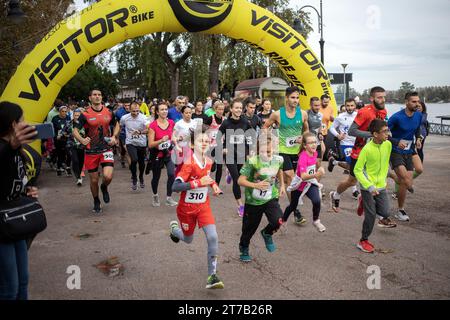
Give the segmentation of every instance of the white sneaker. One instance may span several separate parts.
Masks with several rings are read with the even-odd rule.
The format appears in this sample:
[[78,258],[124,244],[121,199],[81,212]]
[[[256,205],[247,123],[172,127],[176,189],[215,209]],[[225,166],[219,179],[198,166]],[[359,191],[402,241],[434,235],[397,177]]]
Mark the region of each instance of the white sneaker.
[[409,221],[410,219],[405,210],[398,210],[396,214],[395,215],[396,218],[400,221]]
[[160,205],[159,196],[157,195],[153,195],[153,204],[152,202],[153,207],[159,207]]
[[82,186],[82,178],[77,179],[77,183],[76,181],[77,186]]
[[177,206],[178,204],[179,203],[175,201],[175,199],[174,201],[172,197],[167,197],[166,202],[166,206]]
[[319,232],[323,232],[327,229],[326,228],[323,224],[321,224],[320,220],[317,220],[313,222],[313,225],[317,228]]

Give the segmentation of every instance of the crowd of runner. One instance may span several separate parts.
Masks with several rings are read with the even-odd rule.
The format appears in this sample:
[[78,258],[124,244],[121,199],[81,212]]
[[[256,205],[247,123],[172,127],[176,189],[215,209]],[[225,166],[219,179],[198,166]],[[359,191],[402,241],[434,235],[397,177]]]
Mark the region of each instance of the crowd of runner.
[[[353,197],[358,203],[357,215],[364,215],[361,237],[356,246],[364,252],[374,253],[374,245],[368,241],[375,224],[381,228],[395,228],[396,224],[391,218],[387,188],[387,179],[392,178],[396,184],[391,196],[399,203],[394,215],[398,221],[405,222],[411,220],[405,206],[407,193],[414,193],[413,180],[423,172],[423,146],[427,135],[426,108],[416,92],[407,92],[405,99],[405,108],[388,118],[386,107],[386,91],[380,87],[374,87],[370,92],[370,104],[365,106],[359,99],[347,99],[336,117],[329,96],[311,97],[309,109],[299,106],[300,89],[296,87],[287,87],[285,105],[274,111],[270,100],[248,97],[231,101],[220,100],[215,93],[205,101],[190,103],[188,97],[178,96],[173,102],[155,98],[147,104],[143,101],[125,99],[104,104],[102,93],[94,89],[89,93],[89,104],[64,103],[58,99],[46,120],[54,125],[55,137],[43,143],[44,153],[50,166],[55,169],[58,176],[75,174],[75,184],[81,187],[85,173],[89,176],[94,214],[100,214],[103,210],[99,194],[99,188],[105,204],[112,201],[108,189],[113,177],[114,161],[117,157],[123,168],[129,167],[132,190],[145,189],[145,176],[151,174],[152,206],[157,207],[161,205],[158,191],[160,178],[165,167],[167,176],[165,206],[176,207],[178,221],[170,221],[170,238],[175,242],[192,243],[196,225],[204,230],[207,242],[208,279],[206,288],[224,288],[217,274],[218,239],[213,212],[210,205],[209,187],[216,196],[223,194],[220,187],[224,169],[227,184],[231,184],[236,206],[233,210],[242,218],[242,233],[239,243],[240,261],[251,262],[250,242],[265,213],[269,224],[260,232],[268,252],[277,250],[272,236],[281,228],[285,228],[292,212],[295,225],[304,225],[308,218],[300,209],[305,196],[312,202],[312,224],[320,232],[327,231],[319,216],[324,202],[328,197],[333,211],[339,213],[341,196],[349,187]],[[321,180],[326,173],[336,172],[335,167],[342,167],[345,178],[336,186],[326,186],[332,190],[326,197]],[[286,195],[290,203],[285,209],[281,207],[279,199]],[[172,193],[180,193],[179,202],[172,197]],[[322,161],[328,161],[324,170]]]

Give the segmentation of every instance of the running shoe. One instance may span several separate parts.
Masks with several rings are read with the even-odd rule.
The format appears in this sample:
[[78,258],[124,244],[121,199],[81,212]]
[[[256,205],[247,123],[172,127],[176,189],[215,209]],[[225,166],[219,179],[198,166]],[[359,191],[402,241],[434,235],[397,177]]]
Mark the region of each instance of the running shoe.
[[333,211],[337,213],[339,212],[339,207],[340,199],[335,199],[334,196],[335,191],[331,191],[329,195],[331,202],[331,206]]
[[350,173],[350,171],[346,169],[343,171],[344,176],[345,175],[349,175]]
[[77,179],[77,183],[76,181],[77,186],[82,186],[82,178]]
[[64,169],[60,168],[59,168],[56,170],[57,176],[62,176],[62,174],[64,171]]
[[216,274],[213,274],[209,276],[207,280],[206,289],[222,289],[224,288],[224,284],[223,283],[218,277]]
[[99,199],[94,199],[94,206],[92,210],[93,213],[96,214],[100,214],[102,211],[101,204]]
[[121,166],[122,168],[126,168],[125,163],[124,161],[121,161]]
[[413,186],[407,189],[409,193],[410,192],[412,195],[414,192],[414,187]]
[[71,177],[72,175],[72,173],[71,168],[66,168],[65,172],[66,170],[66,175],[67,177]]
[[132,179],[132,183],[131,188],[134,192],[135,191],[137,190],[137,179]]
[[357,245],[357,249],[358,248],[362,251],[366,253],[373,253],[374,251],[374,246],[367,240],[362,240],[364,241],[360,241]]
[[107,186],[102,183],[100,187],[103,197],[103,200],[105,203],[109,203],[110,201],[110,196],[108,191]]
[[140,180],[139,181],[140,185],[139,185],[141,189],[144,189],[145,187],[145,185],[143,177],[138,179]]
[[360,216],[362,216],[364,212],[363,201],[362,202],[362,197],[361,195],[358,199],[357,215]]
[[397,226],[396,223],[392,222],[389,218],[382,218],[384,219],[379,219],[377,225],[381,228],[395,228]]
[[169,227],[170,225],[170,237],[173,242],[177,243],[181,240],[173,234],[173,230],[180,227],[177,221],[171,221]]
[[243,205],[242,205],[238,207],[237,210],[239,217],[241,217],[241,219],[244,215],[244,210],[245,206]]
[[294,223],[298,225],[302,225],[306,223],[306,219],[302,217],[302,216],[299,210],[297,208],[294,212]]
[[227,174],[226,178],[226,182],[227,184],[231,184],[232,180],[232,178],[230,174]]
[[333,171],[335,165],[333,163],[335,160],[336,159],[332,156],[330,156],[328,162],[328,171],[331,172]]
[[392,195],[393,200],[398,200],[398,196],[396,192],[393,192]]
[[399,221],[409,221],[410,219],[408,215],[405,210],[401,209],[403,210],[398,210],[398,211],[395,216]]
[[319,219],[315,221],[314,220],[313,224],[317,229],[319,232],[323,232],[327,229],[326,228],[320,221],[320,219]]
[[153,199],[152,206],[154,207],[158,207],[160,206],[160,202],[159,197],[158,195],[153,195]]
[[264,232],[264,228],[260,233],[264,240],[266,248],[269,252],[274,252],[276,249],[276,247],[274,243],[273,242],[272,236],[265,233]]
[[355,190],[352,194],[354,200],[358,200],[359,198],[360,192],[357,190]]
[[249,249],[250,248],[246,247],[239,246],[240,252],[240,260],[243,262],[251,262],[252,260],[252,258],[249,253]]
[[178,201],[177,203],[172,197],[167,197],[166,200],[166,206],[172,206],[170,207],[176,206],[178,205]]

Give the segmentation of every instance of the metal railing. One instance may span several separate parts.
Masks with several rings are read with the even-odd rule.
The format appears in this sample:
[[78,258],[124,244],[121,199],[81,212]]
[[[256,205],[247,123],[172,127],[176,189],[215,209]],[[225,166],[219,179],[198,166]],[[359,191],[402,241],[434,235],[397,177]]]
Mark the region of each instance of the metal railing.
[[429,132],[430,134],[441,135],[450,136],[450,125],[443,124],[439,123],[434,123],[430,122],[429,125]]

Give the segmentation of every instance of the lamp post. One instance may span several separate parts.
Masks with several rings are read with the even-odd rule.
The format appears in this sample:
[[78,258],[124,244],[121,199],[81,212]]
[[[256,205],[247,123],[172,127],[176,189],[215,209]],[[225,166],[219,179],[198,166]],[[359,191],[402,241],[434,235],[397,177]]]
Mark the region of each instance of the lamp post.
[[347,91],[346,74],[346,67],[349,65],[344,63],[345,64],[341,64],[343,68],[344,73],[343,71],[344,87],[344,104],[347,98],[346,95],[347,97]]
[[[324,64],[324,46],[325,42],[323,38],[323,11],[322,0],[320,0],[320,12],[314,7],[310,5],[303,6],[298,10],[301,11],[305,8],[310,8],[314,10],[317,13],[318,17],[318,27],[321,37],[319,42],[320,46],[321,54],[321,61],[323,66]],[[300,19],[296,18],[294,21],[294,27],[293,25],[294,30],[295,30],[300,33],[305,29]]]
[[10,19],[13,23],[18,24],[22,22],[26,17],[20,6],[20,1],[18,0],[10,0],[9,3],[9,7],[7,15],[8,19]]

